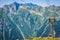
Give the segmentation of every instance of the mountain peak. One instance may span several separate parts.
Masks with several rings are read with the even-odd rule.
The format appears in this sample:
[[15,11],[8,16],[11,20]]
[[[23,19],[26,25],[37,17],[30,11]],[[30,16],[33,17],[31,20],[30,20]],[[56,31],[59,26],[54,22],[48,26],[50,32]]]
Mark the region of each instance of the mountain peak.
[[15,2],[13,2],[13,4],[18,5],[19,3],[18,4],[15,0]]
[[16,9],[17,11],[20,4],[16,2],[14,2],[13,3],[16,7]]
[[36,4],[28,3],[26,4],[29,6],[38,6]]

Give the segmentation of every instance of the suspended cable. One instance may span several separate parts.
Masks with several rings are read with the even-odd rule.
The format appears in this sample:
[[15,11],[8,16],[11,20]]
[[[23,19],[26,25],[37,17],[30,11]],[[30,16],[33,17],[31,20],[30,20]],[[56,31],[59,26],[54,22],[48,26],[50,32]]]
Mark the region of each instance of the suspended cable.
[[[44,20],[43,24],[37,29],[40,30],[41,29],[43,25],[46,21],[47,19],[48,21],[48,17]],[[47,22],[46,25],[48,22],[47,20]]]
[[47,28],[49,25],[48,23],[47,25],[44,29],[43,33],[41,34],[41,38],[45,32],[46,32]]
[[47,5],[50,5],[50,0],[46,0]]
[[23,0],[20,0],[25,3],[27,3]]
[[11,16],[10,18],[10,13],[8,16],[11,20],[16,26],[18,28],[22,35],[24,40],[25,40],[24,34],[23,33],[21,29],[15,22],[12,18]]

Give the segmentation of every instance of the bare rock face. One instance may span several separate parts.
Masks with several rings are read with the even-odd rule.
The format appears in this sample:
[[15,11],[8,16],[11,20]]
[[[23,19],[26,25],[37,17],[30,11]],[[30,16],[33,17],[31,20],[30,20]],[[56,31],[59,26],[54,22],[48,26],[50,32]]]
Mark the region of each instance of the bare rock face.
[[[41,37],[47,37],[49,35],[49,31],[50,31],[49,21],[48,21],[48,17],[59,17],[60,16],[60,7],[59,6],[54,6],[54,5],[52,5],[48,7],[42,7],[42,6],[39,6],[35,4],[32,4],[32,3],[27,3],[27,4],[20,4],[15,2],[9,5],[4,5],[4,7],[3,6],[1,11],[1,8],[0,8],[0,15],[2,15],[2,16],[0,16],[0,18],[2,18],[3,21],[2,21],[2,25],[4,25],[2,26],[2,31],[0,33],[2,32],[3,33],[4,32],[5,38],[6,40],[11,39],[11,40],[16,40],[17,39],[23,40],[24,38],[31,38],[31,37],[33,38],[33,37],[40,37],[41,36]],[[59,26],[60,26],[60,21],[59,22],[57,22],[54,24],[54,30],[55,30],[56,34],[55,33],[56,37],[60,37],[60,27]],[[1,20],[0,20],[0,23],[1,23]],[[2,34],[1,36],[3,36]],[[4,23],[4,22],[6,22]],[[56,27],[56,26],[58,26]],[[2,11],[3,10],[3,11]],[[5,20],[5,21],[4,21]],[[1,27],[1,26],[0,26]],[[1,28],[0,28],[1,29]],[[4,28],[4,29],[3,29]],[[1,37],[0,38],[1,38]]]

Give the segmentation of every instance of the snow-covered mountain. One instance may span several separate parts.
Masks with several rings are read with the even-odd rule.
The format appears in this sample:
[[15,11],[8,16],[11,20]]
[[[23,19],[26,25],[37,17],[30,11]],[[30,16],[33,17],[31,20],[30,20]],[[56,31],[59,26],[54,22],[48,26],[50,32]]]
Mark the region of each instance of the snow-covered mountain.
[[[55,6],[53,5],[46,7],[39,6],[35,4],[30,3],[22,4],[20,4],[15,2],[9,5],[4,5],[4,7],[0,8],[0,15],[2,15],[0,18],[2,18],[3,22],[2,23],[3,26],[2,26],[4,29],[5,35],[5,39],[7,40],[12,39],[10,40],[21,39],[22,40],[26,38],[39,37],[41,36],[46,37],[49,35],[50,28],[49,24],[48,17],[60,17],[60,6]],[[55,26],[56,26],[58,27],[54,27],[55,32],[57,32],[59,33],[56,33],[56,37],[60,37],[60,29],[57,28],[60,28],[59,26],[60,22],[56,22]],[[58,25],[57,26],[57,24],[58,24]],[[7,35],[7,36],[6,37],[6,35]]]

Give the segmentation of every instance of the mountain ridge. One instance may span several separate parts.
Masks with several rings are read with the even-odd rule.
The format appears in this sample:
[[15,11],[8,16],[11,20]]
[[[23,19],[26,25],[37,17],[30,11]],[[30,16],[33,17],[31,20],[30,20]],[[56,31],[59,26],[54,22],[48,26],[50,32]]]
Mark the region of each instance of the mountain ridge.
[[[34,38],[34,37],[40,37],[42,35],[42,37],[47,37],[49,35],[49,30],[51,29],[49,27],[50,27],[48,24],[49,24],[48,19],[47,19],[48,17],[59,17],[60,16],[60,7],[58,7],[53,5],[53,6],[49,6],[49,7],[36,6],[36,5],[29,3],[28,4],[20,4],[15,2],[9,5],[5,5],[4,7],[0,9],[1,11],[0,13],[7,15],[6,17],[3,17],[3,19],[6,19],[7,27],[9,27],[10,28],[11,27],[13,29],[12,27],[17,28],[16,30],[12,30],[13,31],[13,33],[10,32],[10,34],[13,34],[14,37],[17,38],[15,36],[18,35],[18,38],[20,38],[21,36],[19,36],[18,34],[15,34],[16,31],[17,33],[22,32],[24,35],[21,35],[24,36],[25,38],[31,38],[32,37]],[[55,37],[60,37],[59,35],[60,35],[59,33],[57,33],[59,31],[59,29],[56,29],[57,31],[56,31],[57,34],[56,35],[58,35],[58,36]],[[45,27],[47,27],[46,31],[47,30],[45,34],[43,30],[45,30]],[[6,30],[5,30],[6,32],[8,31],[6,31],[8,29],[6,28]],[[56,27],[60,28],[59,26]],[[8,17],[11,19],[8,19]],[[43,36],[42,33],[44,33]],[[16,27],[14,26],[17,25]],[[5,25],[4,27],[6,27]],[[4,15],[1,15],[4,16]],[[48,25],[48,28],[47,25]],[[17,32],[18,29],[18,32]],[[8,35],[8,34],[5,34]],[[12,37],[12,36],[9,36]],[[1,10],[1,9],[3,9]],[[2,11],[2,10],[4,10]],[[10,22],[10,21],[12,21]],[[14,22],[12,23],[12,22]],[[9,23],[11,23],[9,24]],[[15,39],[13,38],[13,39]],[[58,14],[58,15],[57,14]],[[8,21],[8,22],[7,22]],[[13,25],[14,24],[14,25]],[[7,40],[7,39],[6,40]]]

